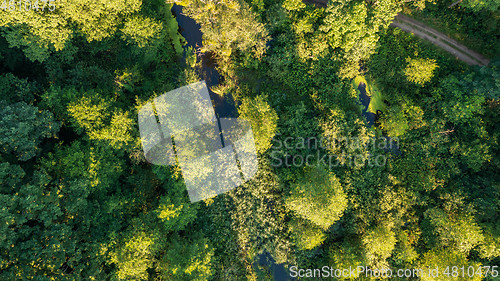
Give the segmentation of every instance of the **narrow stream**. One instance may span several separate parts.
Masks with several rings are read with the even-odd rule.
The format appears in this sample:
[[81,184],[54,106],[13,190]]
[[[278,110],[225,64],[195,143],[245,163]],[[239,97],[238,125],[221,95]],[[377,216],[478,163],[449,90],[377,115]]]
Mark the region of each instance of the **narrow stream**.
[[[201,77],[206,83],[209,90],[210,97],[214,106],[216,116],[220,118],[225,117],[237,117],[237,111],[231,94],[227,94],[223,97],[215,93],[211,89],[211,87],[218,85],[221,79],[221,77],[215,68],[217,64],[210,54],[201,54],[202,67],[199,69]],[[178,23],[180,34],[186,39],[187,43],[185,47],[191,47],[196,50],[202,46],[202,33],[200,30],[201,26],[192,19],[182,14],[182,7],[178,5],[173,5],[172,10],[171,10]]]
[[[359,99],[363,105],[362,114],[365,118],[367,122],[367,127],[372,128],[373,126],[377,127],[381,124],[376,120],[380,117],[375,114],[367,110],[368,109],[371,99],[367,94],[366,89],[366,84],[362,82],[358,85],[359,95]],[[390,152],[395,155],[401,155],[401,152],[399,148],[399,143],[388,137],[383,130],[381,138],[385,138],[387,143],[391,143],[390,147],[385,149],[385,151]],[[379,113],[379,111],[376,112]]]
[[[208,54],[201,54],[201,67],[199,70],[201,77],[206,82],[212,102],[214,106],[216,114],[219,118],[226,117],[237,117],[237,111],[231,94],[227,94],[223,97],[213,92],[210,88],[217,85],[222,78],[216,69],[216,61]],[[187,42],[185,47],[191,47],[196,50],[202,47],[202,33],[200,30],[201,26],[192,19],[182,14],[182,7],[177,5],[173,5],[172,12],[178,22],[180,34],[184,37]],[[257,256],[256,264],[269,268],[273,275],[273,280],[281,281],[294,280],[294,278],[291,278],[289,272],[283,264],[276,264],[269,253],[265,252]],[[367,119],[367,127],[371,127],[375,125],[377,117],[374,113],[368,111],[368,107],[371,99],[367,94],[366,89],[366,84],[361,82],[358,87],[359,92],[360,90],[359,98],[363,106],[362,115]],[[393,152],[400,153],[398,148]],[[382,136],[389,140],[391,139],[386,136]]]
[[368,107],[370,103],[371,98],[367,95],[366,88],[366,84],[362,82],[361,82],[358,87],[359,92],[360,90],[359,98],[363,106],[362,114],[366,119],[368,123],[368,127],[372,127],[375,124],[376,116],[374,113],[368,111]]
[[[202,78],[206,82],[209,92],[217,117],[237,117],[237,111],[233,101],[234,100],[231,94],[227,94],[223,97],[213,92],[210,88],[217,85],[222,78],[215,68],[216,64],[215,60],[208,54],[202,54],[201,57],[202,66],[199,70]],[[195,50],[202,46],[202,33],[200,30],[201,26],[192,19],[182,14],[182,7],[177,5],[173,5],[172,12],[178,22],[180,34],[184,37],[187,42],[187,47],[191,47]],[[265,252],[259,255],[254,265],[259,265],[264,266],[270,269],[273,275],[273,280],[280,281],[292,280],[288,272],[283,264],[276,264],[269,253]]]

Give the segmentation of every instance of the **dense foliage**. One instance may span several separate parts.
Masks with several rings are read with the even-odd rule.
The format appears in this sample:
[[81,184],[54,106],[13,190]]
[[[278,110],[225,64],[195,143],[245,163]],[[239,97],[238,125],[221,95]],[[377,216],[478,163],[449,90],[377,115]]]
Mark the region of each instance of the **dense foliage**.
[[[412,268],[500,265],[499,103],[500,79],[497,38],[498,1],[466,1],[450,9],[451,1],[387,1],[331,0],[325,9],[296,0],[180,0],[184,13],[199,23],[204,45],[195,50],[186,47],[171,9],[173,4],[158,0],[109,0],[93,2],[75,0],[55,2],[55,10],[0,11],[0,280],[272,280],[273,270],[294,265],[303,268],[335,267]],[[221,79],[215,91],[235,104],[239,117],[250,120],[258,153],[258,171],[253,178],[237,188],[213,198],[191,204],[179,166],[160,166],[147,163],[142,149],[136,116],[141,106],[162,93],[202,79],[203,62],[195,56],[201,52],[216,60]],[[492,60],[488,67],[468,66],[434,46],[389,25],[396,14],[404,10],[425,17],[438,17],[465,38],[481,37],[479,45]],[[366,76],[377,117],[374,127],[368,124],[354,77]],[[490,275],[486,277],[475,275],[469,280],[496,280]],[[425,276],[420,280],[450,280]]]

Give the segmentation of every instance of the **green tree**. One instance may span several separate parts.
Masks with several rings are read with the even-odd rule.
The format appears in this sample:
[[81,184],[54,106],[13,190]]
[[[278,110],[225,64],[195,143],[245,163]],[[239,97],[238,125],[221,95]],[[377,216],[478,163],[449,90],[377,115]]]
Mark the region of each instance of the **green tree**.
[[[430,268],[432,270],[439,269],[439,274],[421,274],[421,280],[428,281],[462,280],[463,280],[460,273],[453,276],[453,267],[461,268],[463,267],[467,268],[471,266],[476,269],[482,266],[480,263],[466,260],[468,259],[464,254],[459,252],[441,249],[434,249],[434,250],[427,252],[423,255],[418,263],[418,267],[424,269]],[[482,277],[479,275],[475,275],[470,277],[466,280],[482,280]],[[445,272],[448,268],[448,274],[445,274]]]
[[[28,11],[18,12],[11,12],[7,10],[0,10],[0,31],[7,40],[11,47],[21,47],[26,56],[31,60],[45,61],[48,57],[51,50],[59,51],[65,48],[68,44],[69,40],[79,32],[83,34],[89,42],[94,41],[98,41],[111,36],[116,32],[117,28],[128,15],[138,12],[141,7],[142,1],[138,0],[107,0],[94,3],[88,3],[84,1],[54,1],[54,11],[42,13],[33,9]],[[45,7],[46,10],[51,7]],[[76,25],[76,29],[72,28]],[[38,5],[45,5],[41,3]]]
[[21,79],[17,77],[11,73],[7,73],[0,76],[0,93],[2,96],[2,100],[8,104],[10,104],[23,101],[29,103],[34,99],[33,92],[35,91],[35,87],[26,79]]
[[[99,257],[94,247],[100,244],[95,239],[91,245],[85,242],[89,235],[81,231],[83,225],[75,222],[75,217],[84,215],[85,198],[80,196],[70,197],[71,203],[66,201],[58,186],[52,184],[50,176],[43,169],[34,171],[32,177],[28,178],[23,175],[23,170],[14,165],[6,166],[5,163],[0,165],[0,185],[9,184],[9,188],[1,190],[0,199],[2,203],[2,209],[0,213],[0,220],[4,226],[0,231],[0,247],[1,267],[0,278],[4,280],[15,280],[21,276],[28,279],[66,279],[71,272],[80,278],[104,278],[103,273],[99,273],[100,262]],[[69,185],[64,185],[64,193],[68,192],[74,188],[81,192],[85,186],[77,184]],[[71,212],[77,210],[76,214]]]
[[300,250],[311,250],[317,247],[323,243],[326,239],[326,235],[322,229],[313,223],[307,220],[300,218],[294,218],[289,224],[289,231],[290,231],[295,243]]
[[253,262],[257,255],[268,252],[277,263],[283,263],[289,260],[291,256],[290,242],[287,238],[287,231],[284,219],[286,211],[282,205],[277,201],[281,199],[277,195],[280,189],[279,180],[266,157],[260,155],[258,170],[254,177],[243,185],[243,188],[238,188],[228,194],[235,207],[231,209],[232,228],[236,234],[235,242],[240,256],[245,257],[239,260],[245,267],[245,276],[254,276]]
[[412,58],[414,59],[408,57],[406,60],[407,64],[404,72],[408,80],[409,81],[417,84],[421,86],[428,82],[433,78],[435,69],[439,67],[435,60],[431,59],[417,58]]
[[480,0],[464,0],[461,5],[472,10],[476,12],[478,12],[482,10],[497,11],[500,6],[500,1],[498,0],[492,0],[488,1]]
[[445,117],[455,124],[463,124],[471,121],[474,116],[483,112],[483,105],[487,98],[498,98],[497,84],[499,79],[499,73],[497,67],[491,68],[484,67],[478,71],[472,71],[463,75],[450,75],[441,81],[441,89],[437,89],[434,94],[436,98],[442,105]]
[[310,221],[325,230],[341,218],[347,206],[347,198],[337,177],[332,173],[328,171],[323,167],[306,168],[305,173],[297,178],[296,182],[292,184],[290,194],[286,197],[285,202],[287,208],[293,211],[299,216]]
[[371,265],[375,268],[383,268],[388,266],[386,259],[390,257],[392,253],[395,248],[396,242],[396,238],[395,234],[388,226],[380,225],[370,230],[364,235],[362,240],[364,248],[366,252],[365,254],[367,259]]
[[307,5],[303,2],[299,0],[285,0],[282,5],[284,9],[289,10],[301,10],[305,8],[306,6]]
[[160,33],[162,28],[161,24],[153,19],[140,16],[135,16],[127,19],[121,31],[124,35],[126,40],[128,39],[136,44],[141,48],[146,46],[154,41],[154,39],[158,39]]
[[3,106],[0,110],[0,144],[4,153],[14,153],[19,160],[24,161],[28,160],[36,156],[40,148],[39,146],[43,139],[52,137],[59,131],[60,123],[56,121],[51,113],[47,111],[41,111],[36,107],[29,105],[24,102],[19,102],[14,104]]
[[393,255],[395,261],[399,264],[412,264],[419,256],[416,250],[416,240],[418,239],[418,235],[408,230],[401,230],[396,234],[397,242]]
[[267,31],[256,15],[245,1],[232,0],[221,2],[214,0],[207,1],[195,0],[183,0],[174,2],[184,7],[183,12],[201,25],[201,30],[203,34],[203,44],[202,51],[215,53],[223,62],[230,62],[228,60],[233,53],[240,52],[243,54],[248,53],[257,58],[263,57],[266,49],[266,44],[269,39]]
[[331,154],[337,158],[339,164],[346,165],[353,156],[359,158],[363,161],[353,161],[352,166],[358,168],[364,167],[364,160],[368,159],[369,155],[368,146],[369,141],[374,134],[366,128],[365,122],[361,119],[353,111],[346,111],[339,109],[333,109],[328,116],[321,121],[322,135],[325,147]]
[[488,259],[492,259],[500,256],[500,227],[496,226],[492,226],[487,224],[483,224],[483,232],[484,240],[482,244],[480,245],[479,249],[481,258]]
[[95,96],[84,96],[79,100],[69,104],[67,109],[72,119],[73,125],[78,132],[86,132],[90,139],[105,141],[115,148],[119,148],[130,143],[133,139],[131,135],[132,126],[134,123],[131,119],[128,112],[122,112],[118,110],[110,112],[110,103],[105,100],[94,95]]
[[213,249],[206,238],[197,238],[193,240],[185,237],[181,238],[176,235],[169,244],[165,254],[159,261],[158,268],[160,275],[163,280],[183,281],[187,280],[200,281],[209,280],[214,273],[211,267],[212,260],[214,253]]
[[271,147],[271,141],[276,133],[278,116],[275,110],[266,102],[266,97],[258,96],[252,99],[250,98],[244,98],[238,109],[240,117],[250,122],[254,136],[257,150],[259,153],[263,153]]
[[48,153],[47,158],[42,160],[43,164],[53,177],[62,181],[74,179],[83,179],[88,181],[88,188],[94,191],[99,190],[105,191],[117,185],[118,179],[124,170],[125,163],[120,152],[109,148],[109,146],[101,145],[92,146],[85,142],[79,140],[71,143],[71,146],[60,146],[56,147],[54,153]]
[[187,225],[193,222],[196,218],[198,205],[194,205],[188,202],[187,198],[185,198],[185,186],[182,182],[178,181],[173,182],[169,181],[167,189],[169,192],[169,196],[162,196],[159,201],[159,205],[156,211],[157,217],[161,220],[166,231],[177,231],[185,229]]
[[[331,261],[335,264],[337,268],[356,268],[359,266],[366,266],[367,262],[365,256],[363,253],[362,244],[360,240],[354,239],[350,237],[345,239],[342,243],[336,243],[331,246],[328,252],[328,256]],[[356,270],[353,278],[357,278],[363,275],[362,273],[358,274],[358,271]]]
[[153,259],[152,246],[154,242],[145,232],[139,232],[132,237],[122,242],[123,244],[119,246],[120,247],[110,254],[110,261],[118,266],[117,277],[121,280],[148,280],[148,274],[147,270],[153,266]]
[[376,44],[379,38],[378,31],[387,27],[400,10],[401,8],[399,1],[390,0],[378,1],[375,5],[368,2],[356,1],[344,1],[337,0],[329,2],[325,12],[326,14],[322,25],[318,29],[326,35],[326,39],[329,45],[334,49],[339,48],[343,50],[343,64],[338,73],[342,78],[352,78],[359,74],[359,62],[368,59],[375,52]]
[[384,114],[380,120],[382,129],[387,132],[388,136],[393,137],[398,137],[404,134],[409,130],[422,128],[426,123],[423,117],[425,112],[420,107],[404,103],[401,106],[397,105],[390,107]]
[[441,247],[450,247],[452,250],[462,252],[467,255],[471,249],[480,244],[485,240],[481,229],[469,211],[465,210],[451,210],[447,212],[438,208],[433,208],[425,211],[425,217],[428,218],[434,229],[434,231],[437,235],[438,242]]

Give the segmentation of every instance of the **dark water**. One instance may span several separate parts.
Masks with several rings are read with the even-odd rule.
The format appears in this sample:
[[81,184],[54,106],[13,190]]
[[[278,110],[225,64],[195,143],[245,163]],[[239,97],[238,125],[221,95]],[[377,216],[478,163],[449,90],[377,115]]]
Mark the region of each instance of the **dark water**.
[[[237,117],[237,112],[234,101],[231,94],[227,94],[223,97],[215,93],[211,89],[211,87],[218,85],[221,80],[221,77],[215,68],[217,65],[211,54],[200,54],[199,59],[201,58],[202,66],[199,70],[201,77],[206,83],[209,90],[210,97],[214,106],[215,112],[218,118],[227,117]],[[172,12],[176,18],[179,26],[179,33],[186,39],[187,43],[186,47],[191,47],[196,50],[202,46],[202,33],[200,30],[201,26],[192,19],[182,14],[182,7],[177,5],[173,5]]]
[[368,107],[370,103],[371,98],[367,95],[366,90],[366,86],[367,85],[362,82],[359,83],[358,90],[360,91],[359,98],[363,106],[362,115],[366,118],[368,125],[368,127],[372,127],[375,124],[376,116],[374,113],[368,111]]
[[[377,127],[380,124],[377,119],[383,114],[381,111],[377,111],[377,114],[368,111],[368,107],[370,103],[371,99],[367,94],[366,89],[366,85],[361,81],[357,89],[360,91],[359,98],[363,106],[362,114],[365,118],[367,122],[367,127],[369,128],[373,126]],[[385,138],[386,142],[392,144],[384,151],[390,152],[395,155],[401,155],[401,152],[399,148],[399,143],[387,136],[385,132],[382,131],[382,138]]]
[[273,277],[273,280],[277,281],[281,281],[296,280],[295,278],[290,277],[290,275],[286,268],[285,268],[283,264],[276,264],[274,260],[268,252],[264,252],[264,253],[259,255],[258,257],[258,261],[259,265],[268,267],[272,273]]

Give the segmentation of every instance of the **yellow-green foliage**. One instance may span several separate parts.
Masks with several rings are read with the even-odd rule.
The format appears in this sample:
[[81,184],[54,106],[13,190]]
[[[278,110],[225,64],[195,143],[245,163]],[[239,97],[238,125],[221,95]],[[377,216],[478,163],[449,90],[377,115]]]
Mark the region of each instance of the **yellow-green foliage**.
[[[484,278],[480,275],[472,275],[468,276],[466,271],[465,275],[466,279],[460,277],[462,273],[460,268],[464,267],[466,269],[471,266],[475,269],[475,273],[481,266],[481,264],[477,262],[468,261],[466,256],[462,253],[447,249],[434,249],[423,254],[417,268],[425,269],[429,268],[434,271],[437,267],[440,271],[438,275],[421,274],[421,281],[439,281],[462,280],[478,281]],[[454,268],[456,266],[458,272],[454,274]],[[486,269],[482,269],[483,277]]]
[[[158,207],[155,212],[157,216],[162,222],[165,230],[169,231],[172,230],[178,230],[183,229],[196,218],[197,208],[191,204],[183,202],[173,202],[171,198],[167,196],[163,196],[160,200],[160,203]],[[175,189],[184,189],[185,187],[183,183],[177,182],[172,187],[171,185],[170,190]]]
[[333,174],[322,167],[316,167],[312,168],[307,168],[305,174],[296,180],[292,185],[290,195],[284,200],[287,207],[301,217],[315,224],[325,230],[327,229],[342,216],[347,206],[347,198],[337,177]]
[[128,112],[123,112],[119,110],[113,111],[109,110],[110,104],[106,101],[100,98],[93,96],[85,96],[80,99],[72,103],[68,107],[68,112],[72,118],[73,124],[78,132],[86,132],[90,139],[101,140],[107,141],[112,147],[119,148],[133,140],[132,139],[131,132],[134,122],[130,117]]
[[[333,244],[329,251],[329,257],[331,261],[337,268],[345,269],[352,268],[356,268],[359,266],[366,266],[367,264],[362,250],[360,241],[356,240],[347,240],[340,244]],[[357,270],[352,277],[355,278],[359,277]]]
[[394,232],[386,226],[377,226],[372,230],[368,231],[365,235],[362,240],[366,252],[366,256],[371,266],[381,266],[385,265],[386,259],[390,257],[395,247],[396,241],[396,237]]
[[412,263],[418,258],[418,254],[414,246],[415,238],[412,241],[410,232],[407,230],[403,230],[396,235],[397,239],[397,244],[395,249],[395,253],[393,256],[398,263]]
[[482,258],[490,259],[495,257],[499,257],[500,255],[500,237],[499,232],[500,226],[496,225],[497,226],[490,227],[486,227],[486,229],[484,232],[484,240],[483,244],[480,245],[480,254]]
[[402,135],[409,130],[413,129],[417,129],[427,124],[423,118],[424,112],[420,107],[411,105],[405,103],[401,106],[394,106],[385,112],[383,113],[390,118],[383,118],[381,121],[381,126],[387,133],[391,137],[397,137]]
[[127,39],[130,38],[134,42],[141,48],[142,48],[153,42],[154,40],[159,38],[162,28],[161,24],[157,21],[153,19],[141,16],[135,16],[127,19],[124,26],[121,30]]
[[[82,33],[88,41],[98,41],[113,35],[126,16],[138,12],[142,4],[142,0],[109,0],[95,1],[73,0],[60,0],[54,1],[55,9],[51,12],[47,11],[48,5],[45,9],[45,12],[37,11],[33,9],[28,11],[24,10],[11,11],[0,9],[0,27],[11,27],[5,30],[5,36],[11,47],[21,47],[30,60],[35,60],[42,61],[46,60],[49,54],[49,48],[53,48],[56,50],[61,50],[65,47],[67,42],[77,31]],[[40,6],[44,5],[43,1],[37,1]],[[77,27],[76,31],[73,27]]]
[[315,248],[323,243],[326,238],[325,234],[321,228],[306,220],[299,218],[294,218],[290,223],[290,231],[295,242],[299,249],[306,250],[310,250]]
[[305,8],[306,6],[307,5],[303,2],[299,0],[284,0],[282,6],[287,10],[300,10]]
[[197,56],[196,52],[192,47],[188,47],[185,52],[186,54],[186,61],[187,65],[188,65],[193,68],[196,66],[197,60]]
[[275,110],[265,101],[265,97],[258,96],[254,98],[244,98],[238,110],[241,118],[250,121],[255,140],[257,150],[259,153],[263,153],[271,147],[271,139],[275,136],[276,132],[278,116]]
[[214,249],[208,244],[208,240],[203,238],[192,241],[185,239],[175,238],[169,245],[168,249],[164,255],[163,254],[157,268],[163,280],[178,281],[202,281],[209,280],[214,273],[211,267],[212,260],[214,253]]
[[202,51],[215,53],[221,61],[229,64],[229,59],[235,51],[239,51],[257,58],[261,58],[266,51],[266,44],[269,39],[268,32],[264,25],[258,18],[258,16],[245,1],[230,0],[220,1],[181,0],[174,3],[183,6],[183,13],[196,20],[201,26],[201,30],[203,34],[203,44]]
[[434,228],[434,232],[437,234],[437,238],[441,246],[450,248],[456,251],[462,252],[466,254],[477,245],[482,243],[485,240],[481,229],[471,214],[462,210],[457,212],[451,211],[447,212],[439,208],[432,208],[425,212],[425,216],[429,219]]
[[422,86],[431,80],[434,75],[434,70],[439,67],[437,64],[435,59],[413,58],[413,59],[408,57],[406,60],[407,64],[404,71],[408,81],[415,83]]
[[146,233],[142,232],[134,236],[124,243],[124,245],[110,254],[111,258],[111,262],[115,263],[118,267],[117,276],[119,279],[132,280],[146,280],[148,275],[147,270],[152,266],[153,258],[151,254],[151,249],[153,241]]
[[85,96],[81,98],[81,99],[70,104],[67,109],[70,115],[73,119],[78,127],[76,128],[80,132],[84,130],[93,131],[100,128],[104,125],[104,121],[109,115],[108,106],[109,108],[109,103],[99,98],[92,98]]

